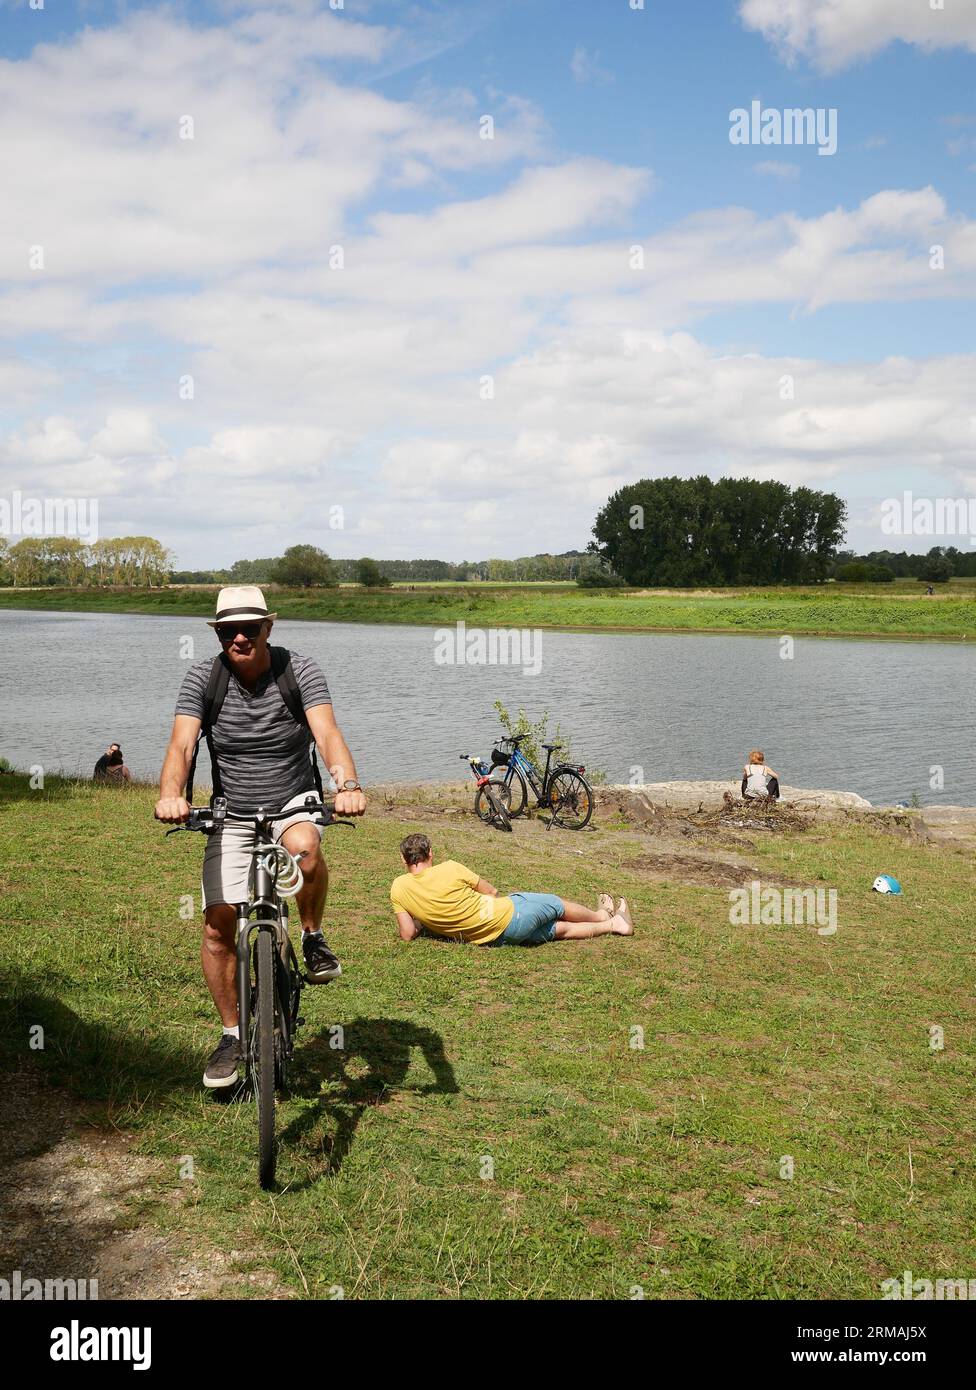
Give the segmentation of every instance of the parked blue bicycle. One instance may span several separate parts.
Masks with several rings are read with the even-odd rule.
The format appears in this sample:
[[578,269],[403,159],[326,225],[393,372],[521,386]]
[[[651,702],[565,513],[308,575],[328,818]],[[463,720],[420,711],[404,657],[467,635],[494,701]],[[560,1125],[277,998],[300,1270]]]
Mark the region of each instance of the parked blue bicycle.
[[529,735],[521,734],[499,740],[501,747],[492,751],[493,772],[490,784],[504,805],[510,817],[515,818],[524,812],[528,803],[530,788],[538,807],[549,812],[551,825],[555,824],[567,829],[581,830],[589,823],[594,807],[593,790],[585,777],[585,766],[562,762],[552,765],[553,754],[564,745],[556,743],[545,743],[541,745],[547,754],[545,770],[541,773],[519,746]]

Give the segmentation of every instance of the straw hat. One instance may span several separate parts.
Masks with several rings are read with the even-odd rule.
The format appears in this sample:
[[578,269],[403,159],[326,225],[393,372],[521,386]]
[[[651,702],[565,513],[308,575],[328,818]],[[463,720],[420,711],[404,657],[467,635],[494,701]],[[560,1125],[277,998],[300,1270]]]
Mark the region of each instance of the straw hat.
[[277,617],[277,613],[268,611],[264,596],[260,588],[255,586],[232,586],[221,589],[218,595],[216,616],[214,620],[207,620],[209,625],[214,628],[220,625],[238,620],[257,621],[266,619],[271,620]]

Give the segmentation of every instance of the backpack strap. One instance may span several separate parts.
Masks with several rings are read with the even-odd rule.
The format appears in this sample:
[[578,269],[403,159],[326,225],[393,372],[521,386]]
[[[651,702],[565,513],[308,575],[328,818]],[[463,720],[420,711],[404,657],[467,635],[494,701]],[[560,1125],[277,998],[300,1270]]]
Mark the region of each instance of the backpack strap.
[[[302,697],[293,668],[290,653],[286,647],[269,647],[271,658],[271,668],[283,701],[296,722],[309,728]],[[321,800],[323,793],[322,779],[316,755],[314,738],[310,739],[310,761],[314,784]]]
[[219,772],[211,736],[212,728],[218,717],[227,692],[230,676],[230,666],[222,652],[213,662],[204,697],[201,729],[193,753],[184,793],[185,799],[192,804],[193,787],[200,742],[205,738],[211,758],[214,797],[222,794]]
[[284,647],[271,646],[269,650],[271,658],[271,670],[285,704],[295,721],[307,726],[308,722],[305,714],[303,702],[291,662],[290,652]]

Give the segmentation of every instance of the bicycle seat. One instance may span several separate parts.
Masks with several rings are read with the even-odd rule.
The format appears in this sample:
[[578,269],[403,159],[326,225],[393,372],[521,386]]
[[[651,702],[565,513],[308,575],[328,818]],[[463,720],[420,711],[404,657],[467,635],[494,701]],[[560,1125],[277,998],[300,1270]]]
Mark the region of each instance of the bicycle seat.
[[548,750],[555,750],[560,749],[563,745],[560,743],[544,743],[540,745],[543,749]]

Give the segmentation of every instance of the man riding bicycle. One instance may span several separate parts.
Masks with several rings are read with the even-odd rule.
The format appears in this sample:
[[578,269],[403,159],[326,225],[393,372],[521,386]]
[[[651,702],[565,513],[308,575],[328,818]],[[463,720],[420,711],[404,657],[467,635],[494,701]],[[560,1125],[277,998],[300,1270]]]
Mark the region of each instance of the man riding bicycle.
[[[302,808],[305,797],[322,790],[314,750],[316,746],[336,785],[335,814],[342,816],[361,816],[367,807],[352,757],[336,722],[325,675],[315,660],[268,644],[274,618],[259,587],[239,586],[220,590],[215,620],[207,620],[218,636],[222,653],[191,666],[180,688],[172,733],[161,774],[155,818],[168,823],[183,823],[189,815],[198,740],[205,737],[210,751],[215,795],[226,797],[230,813],[247,813],[259,806],[282,811],[295,807],[295,814],[276,822],[275,837],[300,861],[304,883],[295,901],[301,918],[303,956],[309,981],[320,984],[341,975],[341,965],[320,931],[329,877],[320,844],[322,831]],[[208,1060],[202,1082],[211,1089],[237,1083],[240,1046],[235,969],[236,905],[247,901],[254,829],[227,821],[209,839],[204,858],[202,880],[204,924],[201,954],[203,973],[223,1025],[222,1039]]]

